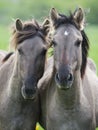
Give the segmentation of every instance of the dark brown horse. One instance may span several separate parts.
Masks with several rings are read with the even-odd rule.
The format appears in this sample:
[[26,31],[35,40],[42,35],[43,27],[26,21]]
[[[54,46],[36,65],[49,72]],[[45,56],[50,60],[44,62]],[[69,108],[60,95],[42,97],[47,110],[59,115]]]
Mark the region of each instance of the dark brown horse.
[[[47,69],[42,79],[39,84],[40,90],[40,100],[41,104],[40,123],[46,130],[95,130],[96,126],[98,123],[98,79],[95,72],[93,72],[91,68],[90,70],[89,64],[87,67],[87,58],[89,46],[89,42],[87,37],[83,29],[84,29],[85,19],[83,10],[81,8],[77,9],[74,13],[70,14],[70,16],[66,16],[62,14],[58,14],[56,10],[53,8],[50,13],[50,17],[54,34],[53,35],[54,56],[53,61],[50,60],[51,64]],[[51,69],[52,64],[53,65],[53,69]]]
[[35,130],[36,123],[38,119],[39,111],[39,104],[37,90],[37,84],[39,80],[42,76],[44,72],[45,63],[46,57],[46,53],[49,46],[48,41],[48,24],[46,20],[43,25],[40,25],[35,21],[22,22],[21,20],[17,19],[13,28],[12,36],[11,38],[11,42],[15,50],[14,54],[11,53],[5,56],[2,61],[2,64],[0,68],[0,130]]

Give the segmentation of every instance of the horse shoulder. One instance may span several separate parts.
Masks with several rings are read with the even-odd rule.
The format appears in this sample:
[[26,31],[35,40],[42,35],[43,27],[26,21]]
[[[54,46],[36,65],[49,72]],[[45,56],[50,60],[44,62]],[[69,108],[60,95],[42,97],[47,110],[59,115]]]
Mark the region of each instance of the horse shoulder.
[[[8,83],[12,73],[13,67],[13,62],[14,56],[12,56],[5,62],[4,62],[0,68],[0,92],[2,88],[3,89],[5,88],[2,86],[6,86],[7,85],[4,85]],[[5,83],[5,81],[6,81],[6,82]]]
[[86,70],[84,78],[86,81],[85,80],[86,84],[88,80],[89,87],[90,85],[92,89],[96,89],[96,86],[98,89],[97,85],[98,87],[98,78],[95,72],[93,71],[92,70],[89,66],[89,64],[86,68]]
[[93,72],[95,72],[96,75],[97,73],[97,68],[95,63],[91,58],[87,58],[87,61],[88,65]]
[[[86,78],[88,81],[87,82],[89,82],[88,88],[86,85],[86,88],[87,89],[89,90],[90,88],[92,93],[87,94],[90,95],[89,98],[93,97],[93,100],[91,100],[92,104],[92,108],[95,109],[96,120],[96,124],[98,128],[98,78],[95,72],[93,71],[88,67],[87,66],[86,73]],[[86,80],[85,79],[85,84],[86,84]]]
[[88,67],[87,65],[86,70],[83,80],[83,90],[85,91],[83,91],[85,95],[85,96],[88,100],[90,104],[92,107],[93,108],[96,101],[96,99],[98,103],[98,97],[97,99],[98,91],[98,78],[95,72],[91,70],[89,66]]

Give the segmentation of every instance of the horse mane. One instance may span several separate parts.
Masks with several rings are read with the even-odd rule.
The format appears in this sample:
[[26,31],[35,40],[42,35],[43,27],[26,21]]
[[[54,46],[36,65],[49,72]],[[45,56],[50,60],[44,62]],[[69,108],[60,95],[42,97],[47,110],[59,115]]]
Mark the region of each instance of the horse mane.
[[83,31],[85,30],[81,31],[82,37],[83,37],[82,46],[82,59],[81,72],[81,76],[83,79],[83,75],[84,76],[87,63],[87,59],[89,47],[89,40],[85,32]]
[[14,52],[9,52],[2,60],[3,63],[8,60],[13,53]]
[[75,26],[75,27],[79,29],[75,22],[74,22],[72,13],[70,11],[70,16],[67,16],[63,14],[59,14],[60,17],[56,20],[58,21],[55,21],[54,26],[55,29],[59,27],[60,25],[65,24],[71,24]]
[[12,26],[11,30],[12,28],[12,36],[10,42],[11,46],[15,48],[13,49],[16,49],[18,44],[22,43],[23,41],[32,37],[36,35],[38,35],[44,40],[46,40],[44,34],[43,36],[43,31],[41,26],[35,21],[31,20],[33,21],[29,21],[23,22],[23,27],[22,31],[18,31],[15,26],[16,25]]
[[[81,78],[83,78],[83,76],[84,76],[87,63],[87,59],[89,48],[89,40],[84,30],[82,30],[81,32],[80,30],[83,39],[82,42],[82,58],[81,73]],[[60,17],[59,17],[57,21],[56,20],[54,24],[56,24],[52,26],[54,26],[54,29],[56,29],[60,26],[64,24],[70,24],[74,25],[79,31],[79,28],[76,24],[73,18],[73,14],[71,13],[70,12],[70,16],[66,16],[62,14],[59,14]]]

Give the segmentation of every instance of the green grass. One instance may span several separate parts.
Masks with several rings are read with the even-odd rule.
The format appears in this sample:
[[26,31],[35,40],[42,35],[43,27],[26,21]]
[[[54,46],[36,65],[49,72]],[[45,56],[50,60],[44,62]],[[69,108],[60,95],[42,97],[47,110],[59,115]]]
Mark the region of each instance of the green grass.
[[[97,59],[98,51],[98,26],[87,26],[86,31],[88,37],[90,41],[90,48],[89,55],[95,62],[97,66],[98,69],[98,57]],[[10,36],[9,29],[9,27],[1,26],[0,27],[0,49],[7,50],[8,50]],[[43,130],[40,126],[38,129],[39,130]],[[98,130],[98,128],[96,129],[97,130]]]
[[9,32],[9,27],[3,26],[0,25],[0,49],[2,49],[7,50],[9,45],[10,33],[9,34],[10,30]]

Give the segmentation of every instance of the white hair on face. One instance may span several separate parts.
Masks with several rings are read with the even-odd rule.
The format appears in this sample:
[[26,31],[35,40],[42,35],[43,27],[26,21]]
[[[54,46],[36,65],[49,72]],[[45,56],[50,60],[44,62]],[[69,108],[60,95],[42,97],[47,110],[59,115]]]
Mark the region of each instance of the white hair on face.
[[64,34],[66,36],[68,36],[69,32],[67,31],[65,31]]

